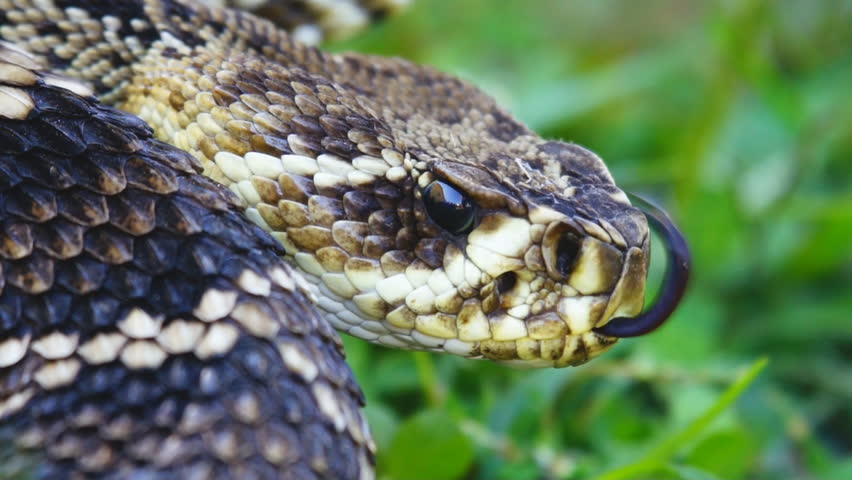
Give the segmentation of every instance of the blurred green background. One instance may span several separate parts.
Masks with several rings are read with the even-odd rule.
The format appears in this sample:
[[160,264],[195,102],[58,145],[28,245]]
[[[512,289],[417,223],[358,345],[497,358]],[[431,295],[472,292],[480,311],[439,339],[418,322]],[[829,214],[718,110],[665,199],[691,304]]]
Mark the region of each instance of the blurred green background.
[[[367,410],[378,442],[380,478],[397,480],[434,479],[726,479],[852,479],[852,128],[852,1],[544,0],[415,0],[413,8],[356,39],[331,47],[400,56],[454,72],[482,86],[540,134],[584,144],[604,157],[622,188],[656,198],[678,220],[691,243],[695,259],[693,284],[684,305],[664,329],[643,339],[623,341],[608,354],[580,368],[522,372],[491,363],[430,354],[390,351],[347,337],[347,353],[368,398]],[[766,356],[769,366],[755,376]]]

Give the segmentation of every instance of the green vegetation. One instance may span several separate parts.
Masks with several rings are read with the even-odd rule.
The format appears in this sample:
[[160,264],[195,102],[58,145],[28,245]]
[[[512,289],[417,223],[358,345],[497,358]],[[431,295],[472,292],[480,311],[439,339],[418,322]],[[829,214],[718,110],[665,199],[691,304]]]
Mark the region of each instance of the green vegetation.
[[391,351],[346,338],[348,355],[369,400],[367,409],[380,450],[379,465],[382,479],[512,479],[852,480],[852,89],[852,2],[845,0],[642,1],[624,0],[416,0],[414,8],[358,39],[334,48],[398,55],[458,73],[487,89],[542,135],[579,142],[602,155],[622,188],[654,197],[671,211],[689,238],[695,258],[694,281],[684,305],[664,329],[648,337],[621,342],[613,351],[581,368],[526,372],[447,356]]

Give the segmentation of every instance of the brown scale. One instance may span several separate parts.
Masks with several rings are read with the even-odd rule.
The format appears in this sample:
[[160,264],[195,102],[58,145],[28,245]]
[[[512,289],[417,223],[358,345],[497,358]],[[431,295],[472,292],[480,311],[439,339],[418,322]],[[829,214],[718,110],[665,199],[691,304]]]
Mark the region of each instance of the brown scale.
[[[237,8],[249,8],[256,13],[275,22],[288,31],[299,27],[306,28],[301,37],[306,41],[318,41],[324,38],[340,39],[348,36],[362,29],[370,22],[395,13],[403,8],[406,2],[379,0],[339,1],[335,2],[306,0],[271,0],[261,1],[227,0],[224,4]],[[222,4],[214,0],[204,0],[210,5]]]
[[39,478],[219,478],[371,479],[374,447],[360,408],[364,399],[346,364],[337,334],[318,314],[307,295],[303,280],[278,258],[284,252],[274,240],[241,216],[242,206],[229,190],[197,174],[198,163],[189,155],[152,139],[150,129],[135,118],[51,85],[34,72],[27,77],[17,70],[16,51],[0,47],[0,230],[0,476],[19,474]]

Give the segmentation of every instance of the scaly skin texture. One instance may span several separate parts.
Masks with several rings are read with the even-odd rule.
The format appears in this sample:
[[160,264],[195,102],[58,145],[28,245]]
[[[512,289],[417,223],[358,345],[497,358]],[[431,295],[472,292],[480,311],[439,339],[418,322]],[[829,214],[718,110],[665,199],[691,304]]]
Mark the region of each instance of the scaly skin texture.
[[56,84],[84,93],[86,88],[71,81],[38,74],[28,56],[0,45],[0,305],[0,477],[27,478],[221,478],[372,479],[373,443],[360,409],[364,399],[345,361],[338,335],[318,313],[303,278],[278,256],[284,252],[276,241],[242,216],[243,205],[232,192],[199,174],[200,166],[192,156],[154,139],[148,126],[136,117],[101,106]]
[[[154,128],[157,137],[193,154],[203,164],[205,174],[228,186],[248,203],[247,215],[283,243],[291,260],[310,278],[326,318],[343,331],[381,344],[441,351],[539,366],[579,365],[606,350],[615,340],[592,331],[615,316],[635,316],[642,309],[649,248],[648,226],[643,215],[629,204],[598,156],[576,145],[540,139],[476,88],[452,76],[400,60],[356,55],[331,55],[297,42],[268,22],[243,13],[208,8],[190,1],[158,0],[122,2],[119,6],[103,0],[53,2],[6,1],[1,36],[28,50],[55,69],[89,83],[97,94],[144,119]],[[422,190],[437,179],[459,189],[478,208],[473,231],[454,235],[437,225],[424,206]],[[578,255],[563,259],[568,239],[578,239]]]
[[341,39],[352,35],[365,28],[374,21],[396,13],[407,7],[411,0],[237,0],[202,0],[207,6],[220,7],[226,6],[251,11],[259,16],[272,20],[283,29],[292,33],[301,42],[315,44],[324,39]]

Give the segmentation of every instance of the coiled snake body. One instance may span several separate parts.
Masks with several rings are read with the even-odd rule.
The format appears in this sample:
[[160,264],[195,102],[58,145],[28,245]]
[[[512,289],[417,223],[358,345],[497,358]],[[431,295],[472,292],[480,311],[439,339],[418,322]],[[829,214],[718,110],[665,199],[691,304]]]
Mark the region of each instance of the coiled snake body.
[[[642,314],[649,247],[647,218],[626,199],[599,158],[576,145],[540,139],[474,87],[451,76],[400,60],[350,54],[333,56],[299,42],[270,23],[247,14],[188,1],[0,0],[0,206],[0,282],[0,441],[7,471],[18,468],[44,478],[372,478],[373,445],[360,408],[363,401],[332,327],[381,344],[538,366],[578,365],[603,352],[634,325],[645,331],[663,320],[680,298],[664,300],[660,310]],[[143,119],[99,105],[95,96]]]

